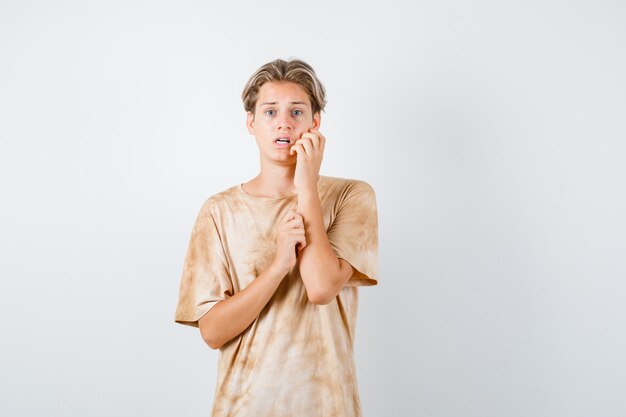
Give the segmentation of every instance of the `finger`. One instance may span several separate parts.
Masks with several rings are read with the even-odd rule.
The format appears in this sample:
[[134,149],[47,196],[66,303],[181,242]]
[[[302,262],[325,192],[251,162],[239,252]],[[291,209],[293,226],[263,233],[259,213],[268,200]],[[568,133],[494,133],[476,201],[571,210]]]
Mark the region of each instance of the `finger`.
[[283,216],[281,220],[281,223],[285,223],[286,222],[292,218],[293,218],[293,210],[288,210]]
[[294,144],[303,144],[303,145],[308,142],[308,143],[312,143],[312,137],[310,136],[304,136],[308,134],[304,134],[303,133],[303,137],[300,137],[302,138],[296,140]]
[[287,223],[288,221],[294,218],[297,213],[296,212],[292,210],[288,210],[285,214],[281,219],[281,224]]
[[302,218],[302,215],[293,209],[289,209],[283,217],[283,219],[290,217],[289,218],[289,219],[296,218]]
[[304,226],[302,219],[296,218],[295,218],[285,223],[285,228],[287,229],[291,228],[292,229],[299,228],[303,228]]
[[318,134],[319,133],[315,133],[312,132],[308,133],[303,133],[302,135],[302,139],[307,138],[309,138],[312,144],[314,149],[319,149],[320,145],[320,138]]
[[304,234],[300,235],[291,235],[288,237],[292,240],[293,244],[293,245],[300,244],[306,245],[306,239]]
[[306,235],[303,229],[292,229],[285,232],[288,238],[292,239],[296,239],[301,242],[303,238],[304,239]]
[[304,140],[306,141],[302,142],[302,147],[303,145],[307,156],[311,156],[315,155],[315,151],[316,151],[313,146],[313,142],[312,144],[310,140]]
[[304,223],[302,218],[301,218],[296,217],[288,220],[286,220],[282,223],[280,225],[278,230],[281,232],[299,229],[304,229]]
[[319,130],[311,128],[311,129],[308,130],[312,133],[314,133],[318,136],[319,140],[319,146],[321,151],[324,151],[324,146],[326,146],[326,136],[322,135]]
[[306,158],[306,152],[304,148],[303,149],[302,144],[294,144],[290,150],[290,155],[292,155],[295,151],[298,157],[299,158]]
[[[312,139],[308,137],[302,139],[298,140],[301,141],[301,145],[305,148],[305,151],[307,155],[307,157],[312,157],[315,153],[314,144],[313,146]],[[298,142],[299,141],[295,142],[298,143]]]
[[321,138],[325,137],[324,136],[319,130],[319,128],[310,128],[309,131],[310,132],[314,133],[320,137]]
[[303,244],[303,243],[306,244],[305,237],[304,235],[294,235],[290,236],[290,238],[292,241],[292,245]]

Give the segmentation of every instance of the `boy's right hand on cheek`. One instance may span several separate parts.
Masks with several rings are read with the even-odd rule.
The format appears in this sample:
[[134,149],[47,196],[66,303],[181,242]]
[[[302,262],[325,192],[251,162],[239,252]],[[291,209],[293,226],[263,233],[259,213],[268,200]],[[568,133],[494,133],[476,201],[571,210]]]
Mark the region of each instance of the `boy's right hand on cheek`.
[[303,217],[291,209],[279,222],[276,240],[276,254],[274,260],[274,265],[282,271],[286,271],[285,274],[289,272],[295,265],[297,260],[296,249],[303,250],[306,245],[306,237],[304,227]]

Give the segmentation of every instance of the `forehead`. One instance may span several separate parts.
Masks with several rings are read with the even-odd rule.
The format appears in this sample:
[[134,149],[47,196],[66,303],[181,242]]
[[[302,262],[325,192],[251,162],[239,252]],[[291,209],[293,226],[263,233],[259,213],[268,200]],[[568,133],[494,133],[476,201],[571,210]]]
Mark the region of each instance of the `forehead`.
[[257,105],[263,105],[263,103],[279,103],[304,102],[310,106],[310,99],[303,87],[296,83],[292,82],[279,82],[271,81],[263,84],[259,90],[259,94],[257,102]]

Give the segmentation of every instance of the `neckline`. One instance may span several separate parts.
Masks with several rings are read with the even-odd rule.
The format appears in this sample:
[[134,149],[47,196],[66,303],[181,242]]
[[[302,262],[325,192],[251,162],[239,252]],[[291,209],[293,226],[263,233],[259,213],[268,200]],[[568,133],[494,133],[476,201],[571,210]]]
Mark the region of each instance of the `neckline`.
[[239,183],[237,186],[238,191],[247,198],[251,200],[264,201],[275,201],[287,199],[292,197],[297,196],[297,192],[294,192],[285,196],[279,197],[259,197],[253,196],[247,193],[243,188],[243,183]]
[[[247,193],[243,188],[243,183],[239,183],[236,187],[240,194],[251,200],[262,201],[277,201],[284,200],[298,196],[297,191],[292,193],[281,197],[259,197],[253,196]],[[319,174],[317,184],[317,188],[319,191],[319,186],[323,176]]]

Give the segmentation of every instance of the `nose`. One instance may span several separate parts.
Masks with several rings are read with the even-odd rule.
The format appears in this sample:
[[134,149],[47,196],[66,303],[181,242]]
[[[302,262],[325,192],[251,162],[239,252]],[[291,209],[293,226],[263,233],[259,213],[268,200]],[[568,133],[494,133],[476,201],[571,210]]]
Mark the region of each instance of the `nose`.
[[277,128],[282,131],[284,130],[288,130],[292,129],[292,124],[288,114],[286,112],[282,112],[276,117]]

